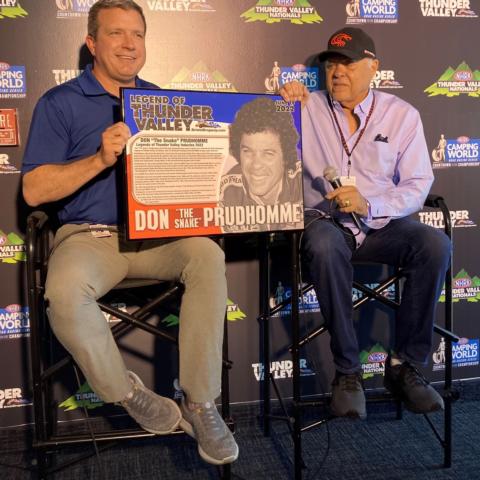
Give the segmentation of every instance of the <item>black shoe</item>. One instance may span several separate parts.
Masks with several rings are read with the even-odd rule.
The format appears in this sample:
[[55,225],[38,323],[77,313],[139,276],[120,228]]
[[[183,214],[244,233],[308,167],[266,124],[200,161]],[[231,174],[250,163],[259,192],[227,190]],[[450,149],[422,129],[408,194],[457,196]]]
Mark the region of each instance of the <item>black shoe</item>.
[[366,415],[365,397],[363,387],[362,374],[359,372],[352,374],[344,374],[337,371],[334,381],[332,383],[332,397],[330,405],[331,413],[335,416],[344,416],[365,419]]
[[433,388],[416,367],[405,360],[401,365],[391,366],[389,357],[385,364],[385,370],[384,385],[392,394],[396,398],[404,402],[406,408],[415,413],[427,413],[445,409],[443,399],[437,391]]

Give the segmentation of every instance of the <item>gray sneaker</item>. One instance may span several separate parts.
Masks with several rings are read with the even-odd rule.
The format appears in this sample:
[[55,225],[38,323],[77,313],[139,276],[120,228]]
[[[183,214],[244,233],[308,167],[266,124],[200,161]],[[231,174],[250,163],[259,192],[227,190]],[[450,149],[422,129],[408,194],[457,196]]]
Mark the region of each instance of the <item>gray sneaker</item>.
[[197,440],[198,446],[198,452],[202,459],[211,464],[220,465],[230,463],[234,461],[238,458],[239,450],[231,432],[216,409],[214,402],[208,402],[200,406],[194,410],[190,410],[185,403],[183,398],[180,406],[183,417],[180,423],[180,427],[189,435]]
[[335,416],[344,416],[356,418],[365,419],[367,415],[365,397],[363,388],[362,375],[360,372],[351,374],[343,374],[337,371],[334,381],[332,383],[332,397],[330,405],[331,413]]
[[135,373],[128,371],[128,375],[133,385],[133,395],[120,403],[144,430],[161,435],[170,433],[176,429],[180,422],[181,418],[181,413],[177,404],[171,399],[158,395],[145,387],[142,381]]

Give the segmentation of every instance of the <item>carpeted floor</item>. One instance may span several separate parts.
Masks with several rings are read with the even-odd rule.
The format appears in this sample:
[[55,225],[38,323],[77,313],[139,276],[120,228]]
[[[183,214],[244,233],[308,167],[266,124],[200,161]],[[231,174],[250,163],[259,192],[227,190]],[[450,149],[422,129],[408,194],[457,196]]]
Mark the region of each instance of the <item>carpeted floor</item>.
[[[304,480],[329,479],[407,480],[480,479],[480,382],[462,382],[455,385],[461,395],[453,409],[453,466],[448,469],[442,468],[443,452],[437,440],[423,417],[405,412],[402,421],[395,420],[394,404],[376,403],[368,405],[368,419],[364,421],[335,419],[302,435],[304,461],[308,467],[302,472]],[[218,469],[202,462],[198,456],[194,440],[182,434],[173,436],[122,442],[100,454],[101,468],[95,458],[89,458],[55,474],[54,480],[94,480],[98,479],[133,480],[207,480],[220,478]],[[240,447],[240,457],[232,466],[232,480],[281,480],[294,478],[292,462],[293,448],[286,424],[274,421],[270,438],[264,437],[258,419],[259,405],[238,405],[232,407],[236,428],[236,437]],[[33,453],[29,447],[30,430],[7,429],[0,432],[0,480],[29,480],[35,478],[32,471]],[[72,449],[64,449],[56,456],[60,461],[75,456],[80,452],[90,451],[91,447],[79,447]],[[432,420],[437,426],[442,426],[442,414],[433,414]],[[321,411],[305,413],[307,419],[326,415]]]

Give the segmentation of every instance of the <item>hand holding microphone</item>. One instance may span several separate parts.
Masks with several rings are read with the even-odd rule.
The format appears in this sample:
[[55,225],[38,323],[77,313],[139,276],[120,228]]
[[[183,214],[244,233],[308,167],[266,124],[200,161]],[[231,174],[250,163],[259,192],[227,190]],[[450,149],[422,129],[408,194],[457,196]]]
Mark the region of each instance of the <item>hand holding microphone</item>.
[[366,199],[362,196],[356,187],[351,185],[343,186],[335,168],[331,166],[327,166],[323,173],[324,177],[332,186],[334,190],[326,195],[326,198],[330,200],[334,199],[337,203],[341,212],[349,213],[356,227],[361,230],[361,224],[357,214],[364,216],[368,216],[368,207]]

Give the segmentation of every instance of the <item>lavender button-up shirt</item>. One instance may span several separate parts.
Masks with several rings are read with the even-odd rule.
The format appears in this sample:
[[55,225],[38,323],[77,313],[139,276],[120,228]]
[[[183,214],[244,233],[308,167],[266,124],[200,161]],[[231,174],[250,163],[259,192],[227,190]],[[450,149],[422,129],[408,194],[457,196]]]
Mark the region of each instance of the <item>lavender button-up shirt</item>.
[[[361,219],[366,228],[356,237],[359,246],[369,228],[378,229],[383,227],[393,218],[405,217],[421,209],[433,181],[433,174],[424,135],[422,123],[418,111],[406,102],[393,95],[371,89],[365,100],[355,107],[354,112],[360,120],[360,125],[356,132],[350,135],[347,119],[339,103],[333,100],[333,107],[350,151],[364,126],[375,95],[375,105],[370,119],[363,135],[353,152],[351,159],[350,176],[355,176],[357,188],[370,204],[370,217]],[[333,188],[323,177],[323,172],[328,165],[336,169],[339,176],[348,176],[348,158],[344,148],[329,105],[326,91],[318,91],[311,94],[306,106],[302,110],[302,138],[304,173],[304,191],[305,207],[318,209],[326,212],[330,211],[330,203],[323,196]],[[340,214],[340,221],[347,226],[353,225],[349,215]]]

